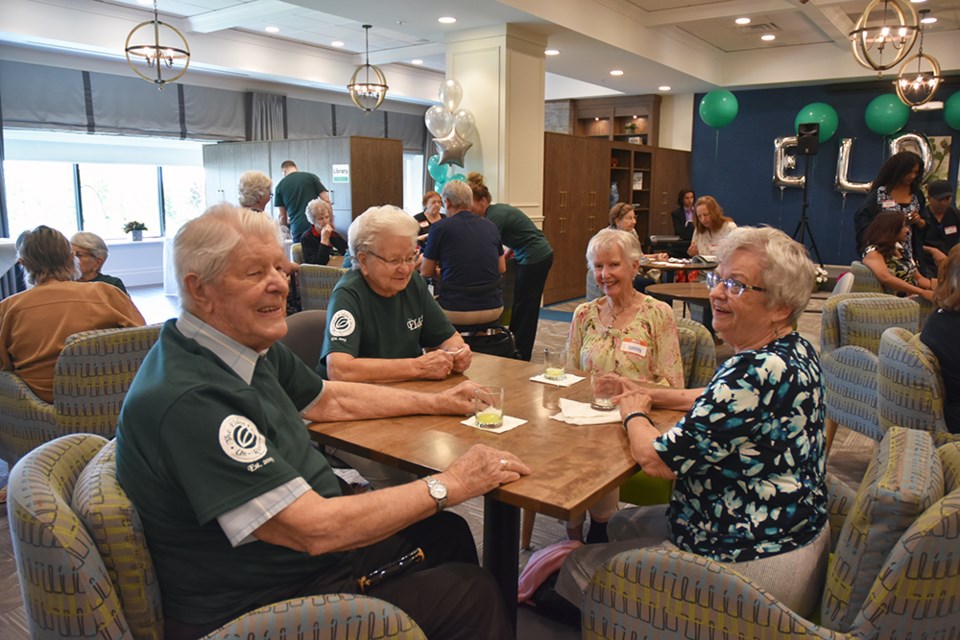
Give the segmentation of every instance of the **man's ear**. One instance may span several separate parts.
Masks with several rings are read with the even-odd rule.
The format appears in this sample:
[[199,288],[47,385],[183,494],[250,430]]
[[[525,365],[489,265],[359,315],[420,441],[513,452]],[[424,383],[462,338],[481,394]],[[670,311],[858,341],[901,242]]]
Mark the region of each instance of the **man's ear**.
[[184,288],[187,294],[192,301],[192,307],[197,311],[204,313],[209,313],[213,305],[210,295],[212,290],[210,283],[203,282],[198,275],[194,273],[188,273],[184,278]]

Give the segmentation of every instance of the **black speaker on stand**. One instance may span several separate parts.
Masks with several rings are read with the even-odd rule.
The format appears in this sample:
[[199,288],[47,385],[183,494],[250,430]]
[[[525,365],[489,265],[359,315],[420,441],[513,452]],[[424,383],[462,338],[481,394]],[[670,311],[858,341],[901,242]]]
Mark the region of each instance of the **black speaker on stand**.
[[824,265],[814,238],[813,232],[809,222],[808,210],[809,206],[808,197],[809,175],[811,157],[817,154],[819,150],[819,133],[820,127],[819,123],[798,123],[798,155],[806,156],[804,168],[804,181],[802,189],[802,208],[800,220],[792,238],[805,245],[805,235],[809,233],[811,247],[820,266]]

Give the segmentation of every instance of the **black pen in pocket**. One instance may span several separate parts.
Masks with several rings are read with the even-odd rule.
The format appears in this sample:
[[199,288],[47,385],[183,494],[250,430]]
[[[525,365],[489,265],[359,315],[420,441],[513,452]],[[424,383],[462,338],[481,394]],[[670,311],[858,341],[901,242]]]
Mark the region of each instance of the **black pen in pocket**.
[[425,555],[421,547],[416,549],[394,561],[388,564],[374,570],[358,579],[358,586],[361,593],[365,593],[366,591],[394,575],[403,571],[411,566],[424,561]]

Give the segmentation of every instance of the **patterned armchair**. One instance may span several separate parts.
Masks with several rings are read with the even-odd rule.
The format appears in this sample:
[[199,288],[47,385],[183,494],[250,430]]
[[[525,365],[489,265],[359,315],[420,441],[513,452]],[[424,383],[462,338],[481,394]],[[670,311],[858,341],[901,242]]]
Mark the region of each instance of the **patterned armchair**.
[[821,361],[826,389],[825,397],[828,443],[840,424],[877,440],[881,439],[883,431],[880,427],[877,411],[877,355],[881,336],[887,328],[894,326],[916,331],[919,325],[919,305],[911,299],[873,293],[849,293],[832,296],[825,301],[821,323]]
[[[115,444],[95,435],[77,433],[48,442],[25,456],[14,468],[9,485],[8,514],[20,586],[32,639],[108,637],[120,640],[159,640],[163,638],[163,619],[159,588],[138,515],[115,478]],[[378,599],[349,594],[334,594],[289,600],[264,607],[240,617],[205,637],[213,639],[257,638],[265,640],[306,636],[319,640],[344,640],[381,639],[424,640],[424,634],[404,612]]]
[[299,277],[301,301],[303,310],[326,310],[334,287],[339,280],[348,270],[341,268],[324,265],[302,264],[299,269]]
[[11,466],[22,456],[40,444],[68,433],[94,433],[108,437],[113,436],[124,397],[141,363],[159,335],[160,324],[144,327],[86,331],[70,336],[56,363],[54,377],[54,403],[49,404],[38,398],[18,376],[11,372],[0,372],[0,456]]
[[944,384],[938,360],[929,348],[921,342],[918,335],[904,329],[893,327],[883,333],[879,349],[877,382],[879,425],[883,431],[895,425],[926,431],[947,432],[944,414]]
[[913,637],[917,638],[956,637],[960,632],[960,550],[956,540],[960,526],[960,443],[953,442],[936,449],[929,433],[896,427],[889,429],[856,494],[840,481],[830,478],[830,520],[836,545],[824,584],[809,585],[822,593],[819,624],[797,614],[731,567],[691,553],[660,548],[639,549],[617,555],[595,574],[582,605],[582,639],[642,638],[702,640],[722,637],[764,639]]
[[303,254],[302,245],[300,242],[296,242],[291,245],[290,252],[291,260],[299,265],[303,265]]
[[[891,292],[887,291],[869,268],[860,261],[855,261],[851,263],[851,272],[855,275],[853,286],[850,292],[873,293],[881,293],[891,295]],[[931,302],[913,295],[913,297],[919,305],[920,313],[920,328],[922,328],[925,321],[929,314],[935,311],[936,307]]]

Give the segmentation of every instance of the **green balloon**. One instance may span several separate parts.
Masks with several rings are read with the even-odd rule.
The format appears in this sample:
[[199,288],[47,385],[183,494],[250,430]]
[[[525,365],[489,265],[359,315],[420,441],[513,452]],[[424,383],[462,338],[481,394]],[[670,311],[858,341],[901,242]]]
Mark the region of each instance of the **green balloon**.
[[882,94],[871,100],[865,111],[865,121],[870,130],[880,135],[891,135],[902,129],[906,124],[910,114],[910,109],[900,100],[896,94]]
[[830,139],[836,133],[838,126],[838,115],[835,109],[831,105],[820,102],[815,102],[807,105],[800,110],[795,119],[795,130],[799,132],[799,125],[805,123],[819,123],[819,127],[818,142],[823,143]]
[[702,99],[699,106],[699,114],[703,122],[709,126],[716,128],[721,128],[731,123],[737,115],[739,106],[736,96],[728,90],[719,89],[708,92]]
[[947,99],[944,105],[944,117],[947,125],[956,130],[960,130],[960,92],[956,92]]

